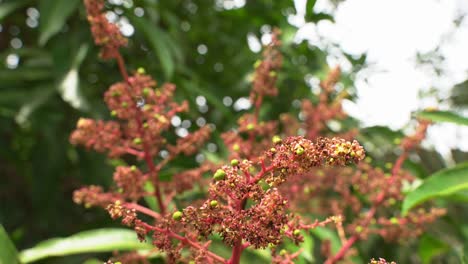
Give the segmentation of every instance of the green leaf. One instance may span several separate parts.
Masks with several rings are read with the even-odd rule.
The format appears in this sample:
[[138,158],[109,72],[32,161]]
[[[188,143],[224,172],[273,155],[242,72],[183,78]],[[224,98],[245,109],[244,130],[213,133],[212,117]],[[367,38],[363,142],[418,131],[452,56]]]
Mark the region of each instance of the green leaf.
[[10,239],[6,231],[2,225],[0,225],[0,264],[12,264],[19,263],[18,254],[14,245]]
[[431,259],[436,256],[444,253],[448,251],[449,249],[448,245],[436,238],[432,236],[426,234],[420,239],[418,251],[419,257],[420,257],[423,264],[426,264],[431,263]]
[[88,51],[88,44],[82,44],[78,50],[71,63],[70,67],[63,77],[59,82],[58,89],[61,95],[63,100],[70,104],[70,105],[76,109],[86,110],[89,108],[89,104],[81,94],[79,88],[79,76],[78,74],[79,68]]
[[0,4],[0,21],[1,21],[7,16],[11,13],[15,11],[15,10],[24,6],[29,2],[31,1],[29,0],[14,0],[16,1],[12,1]]
[[341,242],[337,234],[334,232],[326,228],[321,227],[317,227],[311,230],[310,231],[310,232],[321,240],[329,240],[331,245],[331,250],[333,254],[335,254],[340,250],[341,246]]
[[432,198],[448,196],[462,190],[468,189],[468,162],[465,162],[454,167],[439,171],[427,178],[421,186],[408,194],[403,202],[402,211],[402,215],[406,215],[411,208],[423,202]]
[[306,14],[311,14],[315,13],[313,11],[315,5],[317,1],[315,0],[307,0],[306,9]]
[[61,0],[41,0],[39,3],[40,20],[39,27],[39,45],[42,46],[46,44],[49,39],[60,31],[63,27],[67,19],[73,12],[76,8],[78,6],[79,0],[69,0],[65,1]]
[[152,23],[144,18],[138,18],[131,15],[131,20],[137,29],[142,32],[151,46],[158,58],[165,76],[165,78],[169,80],[172,76],[174,72],[175,68],[171,45],[167,33],[158,28],[156,25],[152,25]]
[[55,238],[44,241],[32,248],[24,250],[20,253],[20,259],[22,263],[28,263],[42,259],[55,256],[63,256],[84,253],[109,252],[116,250],[134,250],[149,249],[153,248],[152,244],[139,242],[134,231],[126,229],[112,228],[106,228],[81,232],[66,238]]
[[416,114],[417,117],[422,117],[420,118],[428,119],[434,122],[448,122],[457,124],[462,125],[468,125],[468,118],[449,111],[423,111]]

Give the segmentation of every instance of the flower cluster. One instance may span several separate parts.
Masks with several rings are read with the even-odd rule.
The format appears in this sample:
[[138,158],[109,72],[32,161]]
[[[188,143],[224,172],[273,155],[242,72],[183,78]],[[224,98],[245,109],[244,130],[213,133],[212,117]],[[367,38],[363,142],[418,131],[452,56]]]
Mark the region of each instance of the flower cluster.
[[118,49],[123,46],[127,46],[127,40],[121,33],[117,25],[110,23],[105,16],[103,11],[104,7],[104,1],[90,0],[84,0],[85,5],[88,16],[88,20],[91,26],[91,31],[93,35],[96,45],[102,46],[101,57],[105,59],[116,58],[118,55]]
[[[429,122],[422,121],[414,136],[404,138],[401,145],[402,153],[389,172],[374,166],[370,160],[362,161],[365,157],[365,149],[353,138],[358,134],[356,130],[342,131],[333,137],[327,122],[347,118],[340,105],[346,94],[335,90],[341,71],[335,67],[320,84],[321,91],[316,102],[302,100],[301,119],[285,114],[276,121],[260,120],[259,113],[265,96],[278,95],[277,76],[282,64],[278,31],[273,31],[271,43],[265,48],[262,59],[255,64],[250,99],[254,107],[252,113],[247,113],[238,118],[238,128],[220,134],[229,152],[227,166],[205,162],[197,167],[174,172],[170,181],[162,182],[159,178],[161,170],[179,155],[194,156],[211,136],[210,128],[206,126],[185,136],[174,139],[170,120],[180,113],[188,110],[188,102],[174,102],[175,86],[171,84],[157,85],[156,81],[141,68],[129,75],[118,49],[126,44],[117,27],[106,20],[103,11],[103,0],[84,0],[96,45],[102,46],[102,57],[117,59],[123,81],[113,84],[103,95],[114,121],[80,119],[69,141],[102,152],[107,152],[109,157],[133,156],[132,162],[144,162],[145,166],[129,165],[116,167],[113,178],[115,185],[108,192],[97,186],[84,187],[74,192],[74,201],[87,207],[98,206],[105,208],[113,219],[120,219],[123,225],[133,228],[141,242],[151,236],[153,245],[159,250],[165,252],[169,263],[213,263],[238,264],[242,253],[247,248],[271,250],[273,263],[293,263],[301,251],[289,252],[281,245],[286,239],[298,244],[304,241],[304,233],[316,227],[335,224],[343,247],[333,256],[328,241],[322,242],[322,251],[327,264],[335,263],[351,255],[353,246],[357,241],[367,239],[369,235],[377,234],[390,241],[419,235],[427,225],[443,214],[445,210],[420,208],[401,217],[397,208],[404,197],[402,190],[403,182],[411,182],[415,178],[402,168],[403,162],[424,137]],[[228,260],[209,249],[214,235],[219,235],[232,252]],[[194,189],[203,193],[198,200],[180,201],[178,195]],[[158,203],[150,209],[142,205],[140,200],[153,196]],[[120,260],[142,260],[138,254],[131,253],[120,256]],[[301,216],[305,211],[326,220],[311,219]],[[388,263],[382,259],[370,263]],[[210,173],[213,177],[208,179],[202,175]],[[144,217],[151,217],[151,223]]]

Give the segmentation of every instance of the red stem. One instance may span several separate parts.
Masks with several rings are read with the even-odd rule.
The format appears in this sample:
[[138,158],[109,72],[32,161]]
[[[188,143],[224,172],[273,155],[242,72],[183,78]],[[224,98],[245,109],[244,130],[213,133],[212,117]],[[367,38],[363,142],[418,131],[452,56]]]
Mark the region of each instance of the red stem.
[[[155,170],[155,166],[151,152],[149,151],[149,147],[148,143],[144,139],[144,134],[143,123],[139,114],[135,116],[137,124],[138,132],[142,140],[142,144],[144,153],[144,158],[148,167],[149,172],[152,177],[155,190],[155,194],[160,211],[163,216],[166,212],[166,208],[162,200],[162,197],[160,189],[158,175],[157,170]],[[132,83],[130,83],[128,74],[125,67],[125,63],[123,58],[119,52],[116,57],[119,69],[122,76],[130,88]],[[141,112],[134,102],[134,106],[137,112]],[[131,91],[128,92],[131,94]]]
[[155,231],[156,232],[164,233],[170,237],[178,240],[182,243],[190,246],[197,249],[202,250],[205,252],[206,256],[210,257],[210,258],[222,263],[227,264],[228,262],[227,260],[220,256],[210,251],[204,246],[186,237],[177,234],[167,229],[164,229],[149,225],[150,224],[143,223],[142,224],[146,229]]
[[[347,240],[347,241],[333,257],[328,259],[324,264],[333,264],[342,259],[350,248],[359,240],[359,234],[354,234],[351,238]],[[384,200],[386,195],[385,192],[379,193],[379,195],[365,217],[365,218],[361,226],[365,228],[369,225],[377,210],[377,209]],[[403,153],[399,156],[392,169],[392,173],[391,177],[387,181],[390,186],[395,179],[397,174],[399,173],[402,167],[403,163],[409,155],[409,149],[405,149]]]

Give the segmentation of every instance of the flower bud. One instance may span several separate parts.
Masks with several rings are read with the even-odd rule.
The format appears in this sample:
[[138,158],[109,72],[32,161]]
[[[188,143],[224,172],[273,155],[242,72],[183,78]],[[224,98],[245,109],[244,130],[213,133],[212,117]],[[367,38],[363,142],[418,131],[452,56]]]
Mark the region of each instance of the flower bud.
[[140,74],[145,74],[146,72],[144,68],[143,67],[139,67],[137,70],[137,73]]
[[151,89],[147,87],[143,89],[143,94],[145,97],[149,96]]
[[218,169],[215,173],[213,177],[215,181],[224,180],[226,175],[226,172],[223,170],[222,169]]
[[254,129],[255,127],[256,126],[252,123],[250,123],[246,126],[247,130],[249,130],[250,131]]
[[274,144],[278,144],[282,142],[282,140],[280,136],[276,135],[274,137],[273,135],[272,141]]
[[239,161],[236,159],[232,159],[231,161],[231,165],[234,166],[238,166],[239,165]]
[[178,211],[174,212],[172,216],[173,220],[178,221],[180,221],[181,220],[183,215],[182,212]]
[[210,202],[210,206],[213,207],[217,207],[218,203],[216,200],[211,200]]
[[300,147],[299,145],[297,148],[296,146],[295,153],[298,155],[302,155],[304,152],[304,148]]
[[117,111],[113,110],[114,111],[110,111],[112,112],[110,113],[112,117],[118,116],[117,115]]
[[133,139],[133,143],[136,145],[140,145],[142,143],[142,139],[138,137]]
[[296,236],[300,235],[300,230],[299,229],[295,229],[293,232],[293,235]]

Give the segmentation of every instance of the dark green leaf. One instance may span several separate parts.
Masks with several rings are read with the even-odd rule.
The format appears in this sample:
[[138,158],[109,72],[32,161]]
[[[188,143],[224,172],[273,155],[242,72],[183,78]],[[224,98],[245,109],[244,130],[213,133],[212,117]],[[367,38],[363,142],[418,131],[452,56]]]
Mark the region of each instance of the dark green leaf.
[[31,0],[14,0],[16,1],[12,1],[0,4],[0,21],[4,20],[2,19],[4,18],[17,9],[22,7],[26,5]]
[[5,229],[4,229],[2,225],[0,225],[0,264],[12,264],[19,263],[18,258],[18,254],[15,247],[9,237]]
[[173,49],[169,46],[171,45],[168,41],[167,33],[158,28],[156,25],[152,25],[152,23],[144,18],[131,17],[131,19],[136,28],[144,34],[158,58],[161,65],[166,79],[170,79],[174,72],[175,67],[172,52]]
[[449,248],[445,243],[434,237],[426,234],[420,240],[418,252],[419,256],[420,257],[423,264],[426,264],[431,263],[431,259],[434,257],[447,251]]
[[409,193],[403,202],[402,210],[402,214],[406,215],[411,208],[431,198],[447,196],[468,188],[468,162],[457,165],[457,166],[437,172],[426,179],[423,184],[413,191]]
[[428,119],[435,122],[448,122],[457,124],[462,125],[468,125],[468,118],[466,117],[461,116],[455,113],[447,111],[423,111],[421,112],[416,114],[418,118],[419,117],[426,119]]
[[139,250],[150,249],[154,248],[151,244],[139,242],[134,231],[126,229],[110,228],[105,229],[101,229],[86,231],[64,238],[53,238],[40,243],[34,247],[23,251],[20,254],[20,259],[22,263],[28,263],[42,259],[55,256],[61,256],[84,253],[99,252],[111,252],[115,250]]
[[39,45],[44,46],[49,39],[60,31],[63,27],[67,19],[73,12],[76,8],[80,0],[69,0],[65,1],[61,0],[41,0],[39,3],[40,20],[39,27]]

